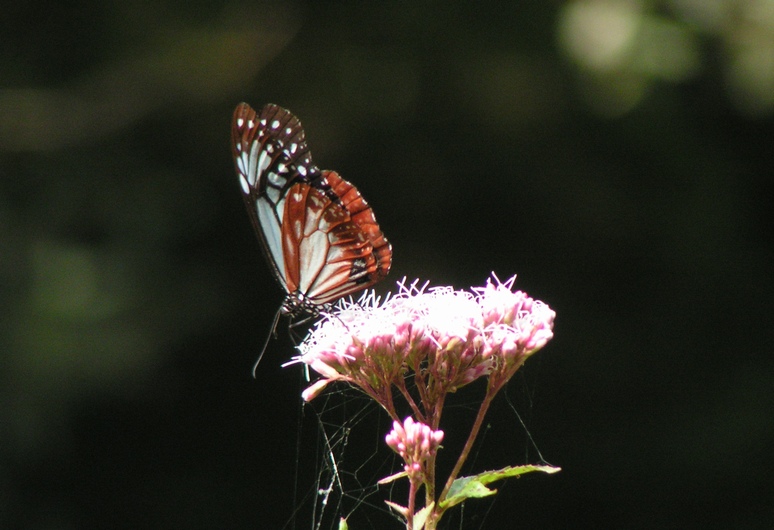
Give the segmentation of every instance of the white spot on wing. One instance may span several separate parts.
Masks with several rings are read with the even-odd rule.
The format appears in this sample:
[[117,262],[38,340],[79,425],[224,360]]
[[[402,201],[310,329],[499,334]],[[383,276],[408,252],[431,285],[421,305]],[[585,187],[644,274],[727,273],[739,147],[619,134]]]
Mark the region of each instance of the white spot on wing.
[[279,280],[287,291],[287,284],[282,276],[285,270],[284,255],[282,250],[281,233],[281,228],[279,225],[272,206],[269,202],[263,199],[259,199],[256,203],[256,209],[260,227],[264,237],[270,256],[276,267],[281,272]]
[[253,120],[248,120],[247,125],[249,129],[252,129],[255,125],[255,124]]
[[245,173],[247,176],[248,182],[251,186],[255,186],[259,173],[258,167],[257,166],[258,152],[261,151],[259,142],[252,142],[251,148],[248,161],[245,165],[246,169]]
[[277,129],[279,127],[280,123],[278,120],[274,120],[271,125],[272,130],[273,129]]
[[270,183],[275,185],[280,186],[284,183],[285,179],[281,177],[277,174],[273,172],[269,172],[267,175],[268,179]]
[[244,124],[244,119],[242,118],[238,118],[236,123],[239,128],[243,128],[242,127]]
[[257,173],[262,174],[270,164],[270,160],[265,150],[262,150],[257,162]]
[[307,171],[305,166],[301,165],[300,164],[297,168],[298,173],[303,176],[305,176],[307,175]]
[[247,195],[250,193],[250,189],[247,181],[243,175],[239,176],[240,183],[243,193]]
[[325,267],[327,261],[329,245],[327,235],[321,231],[316,231],[303,239],[299,254],[301,275],[299,283],[299,287],[303,292],[307,292],[317,280],[318,273]]

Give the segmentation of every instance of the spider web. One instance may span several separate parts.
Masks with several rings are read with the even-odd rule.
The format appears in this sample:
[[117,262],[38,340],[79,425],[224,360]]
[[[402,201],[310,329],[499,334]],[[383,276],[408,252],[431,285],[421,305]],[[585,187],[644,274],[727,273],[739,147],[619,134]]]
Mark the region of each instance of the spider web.
[[384,435],[390,430],[390,423],[382,410],[358,390],[341,383],[331,387],[312,402],[301,404],[297,441],[295,501],[296,511],[284,527],[289,530],[304,529],[321,530],[338,529],[340,517],[347,518],[351,529],[366,529],[401,528],[400,524],[384,503],[384,499],[391,498],[394,485],[378,486],[377,481],[391,474],[400,464],[396,455],[384,444]]
[[[511,465],[554,465],[545,460],[530,426],[534,421],[534,412],[540,408],[535,402],[539,378],[540,357],[529,365],[522,368],[495,399],[472,451],[463,469],[462,476],[475,474],[490,469],[495,469]],[[495,495],[479,499],[472,499],[448,511],[442,520],[439,528],[461,530],[491,530],[503,528],[497,517],[507,517],[512,518],[514,528],[519,527],[516,523],[519,511],[533,509],[523,495],[524,488],[531,487],[524,481],[539,478],[526,476],[520,482],[510,478],[491,485],[499,492]],[[467,418],[468,425],[475,415],[478,403],[474,398],[448,409],[462,409],[459,414]],[[443,468],[439,476],[445,478]]]
[[[312,402],[301,405],[297,438],[295,485],[295,511],[284,528],[288,530],[336,530],[341,518],[346,518],[351,530],[405,528],[404,523],[384,504],[386,499],[405,506],[408,492],[407,481],[402,479],[380,486],[376,482],[402,469],[402,461],[386,446],[384,438],[391,428],[391,421],[380,407],[356,388],[337,382]],[[532,420],[536,385],[529,382],[529,371],[522,370],[495,401],[462,474],[474,474],[488,469],[531,463],[547,464],[528,426]],[[456,395],[450,395],[441,424],[446,434],[438,460],[438,488],[442,487],[464,442],[479,405],[484,385],[473,385],[476,389],[464,388]],[[440,528],[459,530],[490,530],[499,526],[488,518],[510,481],[496,483],[498,494],[484,499],[475,499],[449,510],[442,519]],[[530,487],[522,480],[519,487]],[[424,500],[421,492],[417,500]]]

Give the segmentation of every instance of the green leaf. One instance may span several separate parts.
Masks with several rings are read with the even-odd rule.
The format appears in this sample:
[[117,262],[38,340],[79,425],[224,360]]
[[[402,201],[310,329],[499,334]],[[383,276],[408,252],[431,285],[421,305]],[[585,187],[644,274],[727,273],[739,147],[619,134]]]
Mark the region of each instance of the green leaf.
[[342,518],[341,517],[339,525],[338,530],[348,530],[348,525],[346,521],[346,519]]
[[402,506],[396,503],[389,501],[384,500],[385,504],[397,513],[401,515],[404,519],[408,519],[408,508]]
[[509,466],[498,470],[486,471],[476,475],[467,477],[460,477],[453,482],[445,500],[440,503],[440,509],[445,510],[462,502],[470,498],[481,498],[495,494],[496,490],[488,489],[486,485],[499,480],[512,477],[517,477],[523,474],[538,471],[546,473],[555,473],[561,470],[557,467],[547,466],[525,465],[527,466]]
[[426,506],[414,515],[413,524],[413,528],[416,530],[423,530],[428,516],[430,512],[434,506],[434,503],[431,503],[427,506]]
[[404,477],[408,475],[405,471],[402,471],[397,473],[390,476],[384,478],[378,481],[377,484],[382,485],[389,483],[400,478]]

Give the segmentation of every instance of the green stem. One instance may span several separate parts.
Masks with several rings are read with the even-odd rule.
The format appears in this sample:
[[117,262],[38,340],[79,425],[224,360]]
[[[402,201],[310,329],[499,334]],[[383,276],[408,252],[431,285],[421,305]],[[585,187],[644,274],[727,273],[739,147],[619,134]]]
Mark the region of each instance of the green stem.
[[410,407],[415,416],[418,421],[423,421],[423,416],[420,410],[415,401],[406,387],[404,379],[398,379],[399,383],[396,381],[395,385],[403,396],[407,403]]
[[[456,463],[441,493],[438,498],[438,502],[435,509],[438,510],[441,504],[445,499],[453,483],[456,479],[472,449],[474,443],[480,430],[489,407],[492,402],[494,397],[501,387],[501,386],[494,387],[488,386],[486,394],[482,402],[468,438]],[[437,513],[437,517],[440,518],[441,513]]]
[[416,505],[417,483],[414,479],[410,478],[410,487],[408,503],[408,508],[407,527],[406,525],[407,530],[412,530],[414,520]]
[[436,454],[429,458],[426,464],[425,479],[425,506],[429,506],[434,501],[435,489],[435,463],[437,455],[437,451]]

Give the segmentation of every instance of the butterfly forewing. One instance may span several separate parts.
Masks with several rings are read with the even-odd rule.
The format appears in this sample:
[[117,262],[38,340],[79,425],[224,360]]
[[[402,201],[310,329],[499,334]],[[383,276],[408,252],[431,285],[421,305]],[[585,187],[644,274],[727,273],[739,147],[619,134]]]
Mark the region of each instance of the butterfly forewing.
[[285,195],[296,180],[310,180],[315,177],[320,178],[320,170],[313,165],[300,121],[289,112],[275,105],[266,105],[258,115],[249,105],[242,103],[235,109],[232,125],[232,149],[243,197],[253,225],[277,279],[287,289],[281,230]]
[[376,222],[372,210],[354,186],[331,171],[321,171],[313,164],[300,121],[288,111],[274,105],[266,105],[258,114],[248,105],[242,102],[235,111],[232,126],[232,142],[236,168],[248,212],[275,275],[288,294],[282,311],[292,314],[303,312],[317,313],[320,306],[368,286],[387,275],[391,264],[391,248]]

